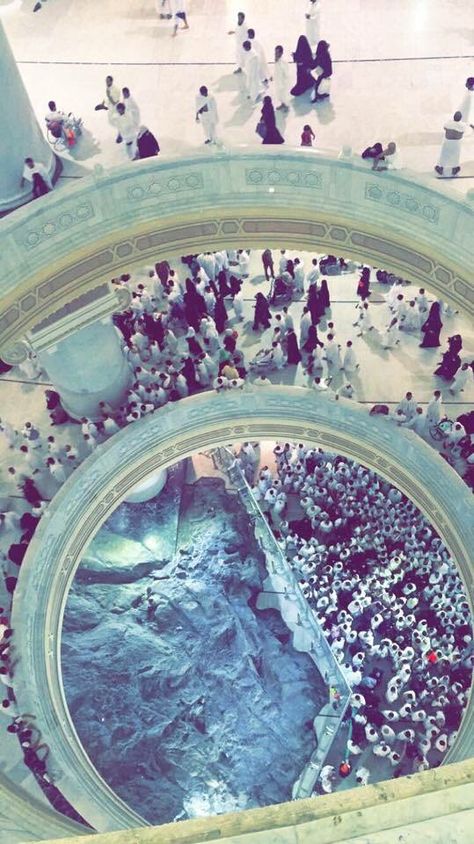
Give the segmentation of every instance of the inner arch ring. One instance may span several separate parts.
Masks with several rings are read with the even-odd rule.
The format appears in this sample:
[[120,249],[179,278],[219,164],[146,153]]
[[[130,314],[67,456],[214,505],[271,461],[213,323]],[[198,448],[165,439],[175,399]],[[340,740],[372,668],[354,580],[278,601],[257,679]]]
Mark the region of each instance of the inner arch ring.
[[[473,612],[474,600],[473,565],[470,554],[474,544],[474,524],[471,492],[441,456],[411,431],[402,431],[387,420],[369,416],[366,409],[346,400],[335,400],[301,387],[274,386],[248,389],[231,394],[205,393],[181,400],[124,429],[91,455],[74,473],[55,496],[34,537],[21,568],[15,595],[12,622],[16,652],[21,656],[14,676],[17,699],[22,711],[34,712],[50,752],[51,768],[57,787],[88,822],[101,832],[147,824],[115,794],[96,771],[80,743],[67,707],[62,682],[60,657],[62,620],[69,589],[85,548],[110,514],[141,479],[194,453],[214,446],[250,439],[280,439],[318,445],[351,458],[376,471],[406,494],[435,527],[457,564]],[[474,755],[474,702],[471,697],[456,740],[445,761],[459,761]]]

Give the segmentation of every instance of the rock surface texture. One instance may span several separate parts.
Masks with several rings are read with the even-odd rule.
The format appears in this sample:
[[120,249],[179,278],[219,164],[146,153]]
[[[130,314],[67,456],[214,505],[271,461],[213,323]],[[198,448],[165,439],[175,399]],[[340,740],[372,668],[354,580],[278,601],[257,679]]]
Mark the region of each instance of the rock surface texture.
[[181,486],[175,470],[159,498],[144,505],[121,505],[92,544],[71,590],[65,616],[62,651],[64,684],[71,713],[83,745],[102,776],[127,803],[153,824],[290,800],[292,786],[315,746],[311,722],[325,700],[325,687],[309,656],[293,651],[288,630],[276,612],[255,610],[255,599],[265,575],[262,558],[238,499],[224,489],[222,481],[204,477],[192,486]]

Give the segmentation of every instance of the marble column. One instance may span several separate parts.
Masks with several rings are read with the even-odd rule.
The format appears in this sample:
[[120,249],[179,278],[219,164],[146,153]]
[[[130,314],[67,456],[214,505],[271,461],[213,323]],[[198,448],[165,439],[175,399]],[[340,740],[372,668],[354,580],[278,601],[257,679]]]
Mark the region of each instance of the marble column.
[[122,403],[131,381],[132,374],[122,349],[119,335],[109,316],[103,319],[80,329],[54,345],[38,351],[38,358],[48,377],[59,394],[64,407],[71,416],[78,419],[84,416],[95,420],[100,418],[99,401],[106,401],[116,408]]
[[[0,19],[0,79],[2,83],[2,105],[0,109],[0,213],[14,208],[28,201],[31,197],[31,183],[27,182],[22,189],[20,185],[26,157],[32,157],[35,161],[40,162],[46,167],[52,179],[60,170],[60,162],[54,154],[38,123]],[[45,113],[48,106],[45,101]]]

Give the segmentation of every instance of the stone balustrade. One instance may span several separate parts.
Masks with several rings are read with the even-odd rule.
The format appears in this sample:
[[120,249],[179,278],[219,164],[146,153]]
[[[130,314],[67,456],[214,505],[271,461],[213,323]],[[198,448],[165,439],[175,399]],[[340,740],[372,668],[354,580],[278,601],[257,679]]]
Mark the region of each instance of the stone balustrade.
[[74,324],[74,315],[95,302],[112,308],[109,283],[112,277],[158,260],[208,249],[270,246],[339,254],[385,268],[431,290],[463,311],[474,313],[474,205],[470,197],[462,197],[446,188],[436,189],[434,180],[406,170],[376,173],[360,158],[321,154],[314,150],[245,147],[233,150],[216,149],[178,158],[161,157],[132,163],[106,171],[98,166],[94,174],[65,189],[52,193],[11,214],[1,222],[0,283],[0,355],[15,362],[24,352],[18,343],[32,327],[49,325],[53,314]]

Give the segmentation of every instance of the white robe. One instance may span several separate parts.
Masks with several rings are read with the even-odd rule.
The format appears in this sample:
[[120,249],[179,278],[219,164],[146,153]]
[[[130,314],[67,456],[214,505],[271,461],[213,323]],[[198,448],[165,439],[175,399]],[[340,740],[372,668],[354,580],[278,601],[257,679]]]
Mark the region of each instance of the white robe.
[[304,266],[301,262],[300,264],[295,264],[294,269],[294,276],[295,284],[296,288],[302,292],[304,292],[304,287],[305,273]]
[[110,87],[106,87],[106,91],[104,99],[104,104],[108,110],[108,117],[109,123],[113,125],[114,117],[116,113],[116,106],[120,100],[120,90],[116,85],[112,84]]
[[282,58],[281,58],[275,62],[273,74],[275,89],[275,98],[280,104],[287,105],[290,97],[290,71],[288,63]]
[[260,71],[260,64],[257,52],[253,48],[249,51],[244,51],[245,55],[245,63],[244,68],[246,76],[247,91],[249,99],[254,103],[255,103],[261,94],[263,89]]
[[138,131],[138,127],[134,119],[132,114],[128,114],[127,109],[123,115],[117,112],[111,121],[121,136],[125,144],[131,144],[133,145],[136,139]]
[[207,254],[203,253],[197,256],[197,260],[200,266],[204,271],[209,280],[215,278],[216,272],[216,263],[214,255],[211,253]]
[[464,369],[466,370],[459,369],[455,375],[451,385],[450,386],[450,392],[455,393],[463,390],[471,374],[471,368]]
[[426,414],[426,421],[428,425],[435,425],[439,423],[443,410],[442,404],[440,400],[433,398],[429,403],[427,407]]
[[343,361],[343,367],[346,372],[352,372],[356,370],[357,366],[357,362],[355,353],[352,347],[348,347],[350,348],[346,348]]
[[466,90],[461,104],[457,110],[462,113],[462,119],[464,123],[469,124],[471,123],[471,114],[473,109],[474,95],[474,90],[470,90]]
[[129,98],[124,98],[123,102],[126,110],[126,114],[130,116],[136,124],[137,130],[140,126],[141,122],[140,110],[134,98],[130,96]]
[[443,127],[445,131],[455,131],[460,133],[461,137],[454,139],[445,138],[442,144],[439,159],[439,167],[451,169],[459,166],[461,147],[464,133],[470,128],[466,122],[450,120],[445,123]]
[[308,2],[306,10],[306,36],[311,46],[316,45],[320,39],[320,13],[321,7],[320,0],[316,0],[316,2]]
[[240,292],[234,296],[233,302],[234,310],[236,316],[240,321],[243,317],[243,307],[244,303],[242,293]]
[[[206,141],[208,139],[213,143],[216,139],[216,132],[218,120],[216,101],[213,95],[204,96],[200,94],[196,97],[196,113],[203,130]],[[199,111],[204,108],[207,108],[207,111]]]
[[393,325],[387,326],[387,327],[382,338],[382,346],[385,348],[393,348],[396,344],[399,339],[398,332],[398,322]]
[[416,415],[403,424],[403,426],[412,430],[418,435],[423,437],[426,431],[426,418],[424,414],[417,414]]
[[242,47],[244,41],[248,40],[247,34],[248,30],[248,25],[245,19],[242,25],[236,24],[235,33],[235,39],[236,61],[237,68],[245,69],[245,60],[246,54]]
[[329,341],[325,346],[325,350],[326,360],[329,366],[341,367],[341,361],[340,348],[338,344],[333,341]]
[[420,329],[421,321],[419,312],[416,306],[414,307],[409,306],[407,310],[403,324],[403,329],[406,331],[417,331]]
[[267,81],[270,77],[270,72],[264,49],[261,43],[257,39],[252,39],[251,41],[253,48],[257,54],[259,62],[260,77],[262,81]]

